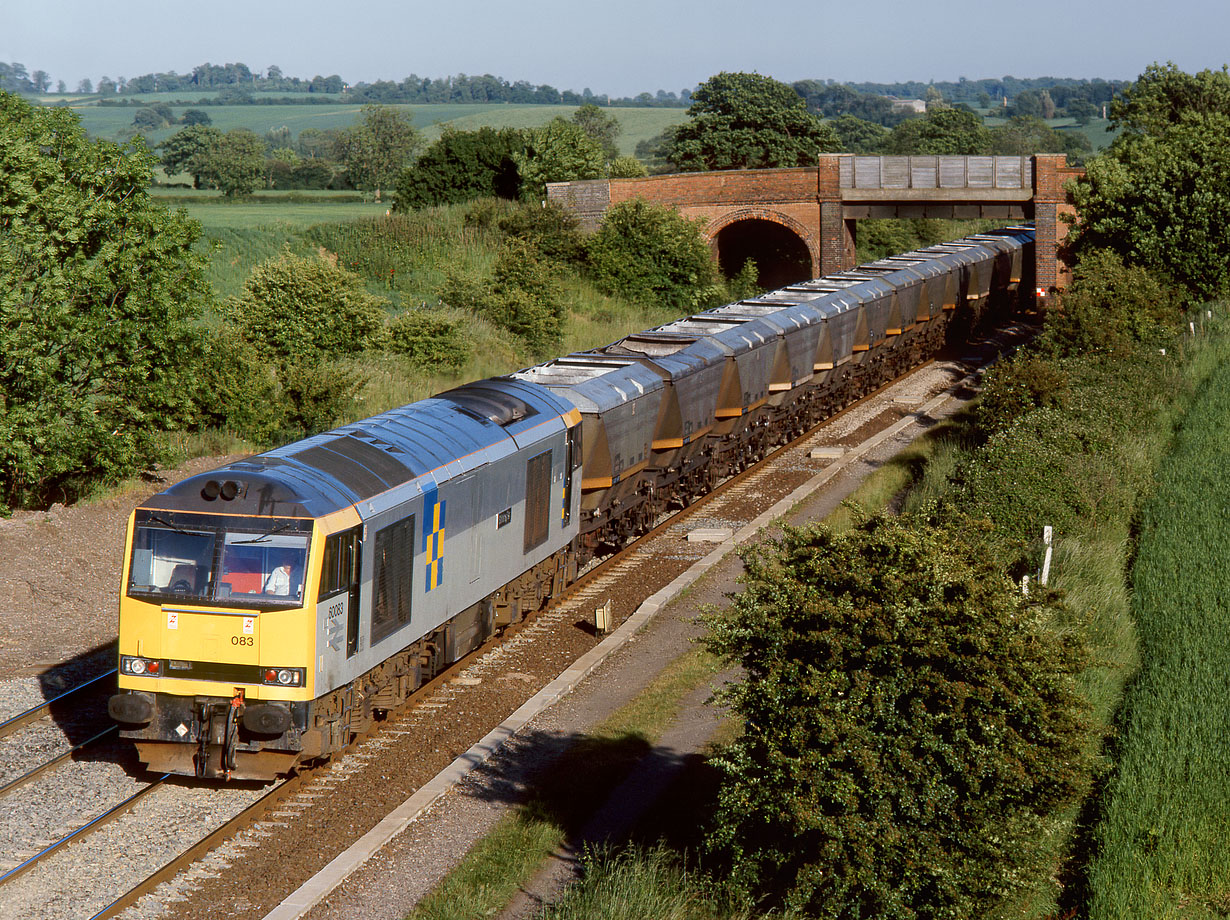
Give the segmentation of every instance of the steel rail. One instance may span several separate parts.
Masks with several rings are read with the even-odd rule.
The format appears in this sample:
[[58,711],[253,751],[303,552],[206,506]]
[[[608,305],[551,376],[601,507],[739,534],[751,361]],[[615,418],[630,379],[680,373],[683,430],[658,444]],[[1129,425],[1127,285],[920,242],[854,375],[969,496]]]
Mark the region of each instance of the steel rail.
[[0,884],[4,884],[23,874],[43,859],[68,843],[103,826],[128,811],[147,794],[162,784],[171,774],[162,774],[147,786],[102,814],[90,820],[56,842],[49,845],[20,864],[12,868],[0,876]]
[[26,725],[43,718],[50,713],[52,707],[85,690],[100,681],[116,674],[116,669],[112,668],[66,691],[55,697],[10,718],[0,724],[0,738],[6,737]]
[[58,755],[52,759],[30,770],[0,787],[0,796],[3,796],[38,777],[45,772],[62,763],[70,758],[79,751],[109,735],[118,731],[118,726],[112,725]]

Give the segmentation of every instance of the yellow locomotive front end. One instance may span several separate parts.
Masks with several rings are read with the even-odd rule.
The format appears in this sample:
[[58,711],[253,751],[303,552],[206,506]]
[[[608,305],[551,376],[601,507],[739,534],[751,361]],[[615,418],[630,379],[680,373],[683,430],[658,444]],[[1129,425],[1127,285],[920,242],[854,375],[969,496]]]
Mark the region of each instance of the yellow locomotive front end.
[[287,772],[299,757],[313,692],[315,628],[314,586],[319,580],[319,565],[313,578],[313,519],[140,508],[130,518],[120,610],[118,692],[109,702],[109,711],[151,770],[207,777],[266,779]]

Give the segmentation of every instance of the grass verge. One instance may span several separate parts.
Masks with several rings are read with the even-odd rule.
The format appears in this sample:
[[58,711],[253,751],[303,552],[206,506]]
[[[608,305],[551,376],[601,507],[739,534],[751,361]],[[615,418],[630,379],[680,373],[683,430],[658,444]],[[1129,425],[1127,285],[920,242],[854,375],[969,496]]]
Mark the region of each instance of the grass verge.
[[694,649],[671,662],[646,689],[577,741],[539,776],[528,801],[508,816],[472,848],[463,860],[409,915],[410,920],[467,920],[474,917],[495,915],[534,874],[544,859],[580,828],[601,802],[595,801],[594,790],[608,790],[616,786],[647,752],[674,718],[684,697],[714,678],[715,660],[701,649]]

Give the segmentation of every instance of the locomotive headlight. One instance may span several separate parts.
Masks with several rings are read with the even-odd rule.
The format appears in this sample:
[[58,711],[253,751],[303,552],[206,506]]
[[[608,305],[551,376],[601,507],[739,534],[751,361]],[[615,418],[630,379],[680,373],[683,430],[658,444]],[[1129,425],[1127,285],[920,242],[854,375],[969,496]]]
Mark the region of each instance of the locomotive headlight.
[[277,685],[291,687],[299,687],[304,685],[305,679],[305,671],[301,668],[270,668],[263,670],[263,683],[267,685]]
[[121,673],[137,676],[158,676],[160,669],[160,661],[153,659],[146,659],[134,656],[121,656],[121,662],[120,667]]

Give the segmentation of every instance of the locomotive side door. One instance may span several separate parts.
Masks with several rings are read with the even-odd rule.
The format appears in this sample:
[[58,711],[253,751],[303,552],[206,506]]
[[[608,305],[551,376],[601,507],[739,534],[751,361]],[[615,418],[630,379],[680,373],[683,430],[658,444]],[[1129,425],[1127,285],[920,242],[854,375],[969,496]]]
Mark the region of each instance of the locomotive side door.
[[349,595],[347,613],[346,658],[353,657],[358,649],[359,640],[361,581],[361,551],[362,547],[361,528],[356,528],[350,532],[349,547],[349,568],[350,576]]

